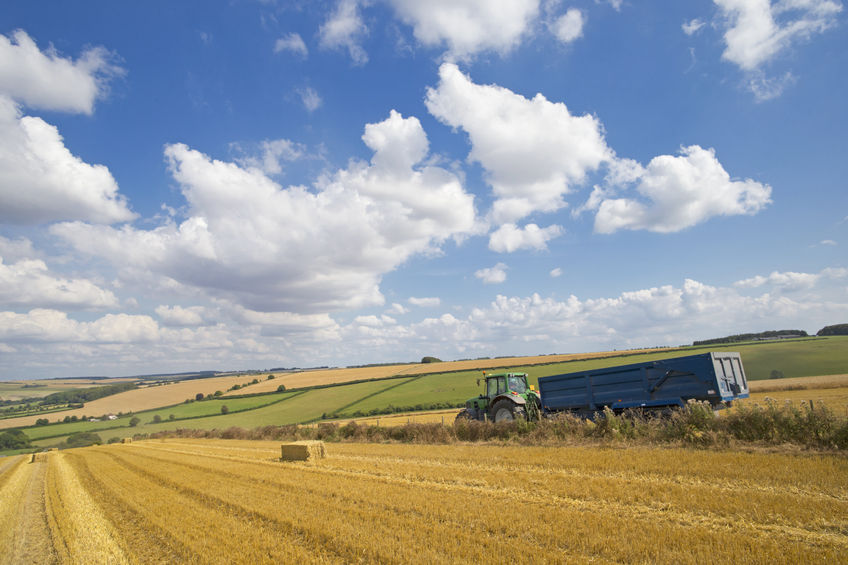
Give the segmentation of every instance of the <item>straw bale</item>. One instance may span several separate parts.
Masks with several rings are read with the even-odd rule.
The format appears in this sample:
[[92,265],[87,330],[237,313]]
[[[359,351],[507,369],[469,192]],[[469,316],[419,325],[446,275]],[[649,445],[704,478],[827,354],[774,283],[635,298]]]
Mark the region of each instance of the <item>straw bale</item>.
[[121,443],[125,444],[132,443],[132,438],[122,438]]
[[47,461],[47,453],[45,452],[38,452],[32,454],[31,463],[38,462],[43,462]]
[[313,461],[325,457],[326,453],[323,441],[311,441],[298,441],[281,445],[281,461]]

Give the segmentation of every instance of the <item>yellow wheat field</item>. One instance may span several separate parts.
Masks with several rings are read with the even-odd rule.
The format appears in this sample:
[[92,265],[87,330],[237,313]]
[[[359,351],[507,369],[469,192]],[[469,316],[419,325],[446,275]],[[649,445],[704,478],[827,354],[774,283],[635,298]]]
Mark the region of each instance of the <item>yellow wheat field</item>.
[[328,444],[326,458],[313,463],[280,463],[278,442],[219,440],[157,440],[49,453],[45,462],[29,463],[23,458],[0,460],[0,544],[3,563],[60,562],[81,563],[132,562],[277,563],[456,563],[461,562],[600,563],[839,563],[848,555],[848,461],[838,456],[701,451],[644,448],[614,449],[578,447],[549,448],[454,445]]
[[655,349],[636,349],[632,350],[590,353],[548,355],[524,357],[509,357],[490,359],[439,362],[435,363],[386,365],[367,367],[343,368],[312,370],[294,373],[277,373],[274,380],[266,380],[268,373],[259,376],[260,383],[251,386],[246,390],[233,391],[225,395],[250,394],[275,391],[282,383],[288,388],[293,388],[341,383],[357,380],[384,378],[397,375],[416,375],[441,372],[499,368],[548,363],[554,363],[582,359],[590,359],[614,356],[625,353],[630,354],[655,352]]

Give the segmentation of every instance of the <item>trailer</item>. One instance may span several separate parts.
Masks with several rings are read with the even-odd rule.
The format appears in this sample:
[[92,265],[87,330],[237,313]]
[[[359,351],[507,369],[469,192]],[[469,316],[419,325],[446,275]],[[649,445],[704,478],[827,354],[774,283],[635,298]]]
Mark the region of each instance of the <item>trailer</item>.
[[607,408],[619,412],[629,409],[642,409],[648,411],[664,411],[683,406],[690,400],[708,402],[716,409],[728,406],[737,399],[749,397],[748,385],[739,353],[721,351],[627,365],[542,377],[538,380],[542,414],[548,415],[561,412],[570,412],[590,418]]

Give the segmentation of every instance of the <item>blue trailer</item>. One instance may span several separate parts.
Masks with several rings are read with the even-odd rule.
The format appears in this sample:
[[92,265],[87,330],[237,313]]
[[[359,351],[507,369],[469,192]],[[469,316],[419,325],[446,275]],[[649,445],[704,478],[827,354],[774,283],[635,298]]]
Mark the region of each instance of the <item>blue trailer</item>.
[[716,408],[729,405],[733,400],[749,397],[747,381],[739,353],[711,352],[701,354],[642,363],[542,377],[538,378],[542,412],[548,414],[567,411],[590,417],[606,408],[618,412],[631,408],[660,411],[685,405],[689,400],[706,401]]

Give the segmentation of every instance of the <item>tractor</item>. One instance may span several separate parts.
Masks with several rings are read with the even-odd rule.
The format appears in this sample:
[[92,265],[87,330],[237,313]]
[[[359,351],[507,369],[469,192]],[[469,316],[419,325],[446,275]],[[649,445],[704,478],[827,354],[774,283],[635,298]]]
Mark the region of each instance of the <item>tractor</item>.
[[457,416],[457,421],[466,420],[472,420],[498,422],[524,419],[535,421],[539,419],[541,403],[540,396],[533,385],[529,385],[526,373],[499,373],[487,374],[483,372],[483,378],[476,381],[479,387],[481,380],[485,380],[484,394],[468,400]]

